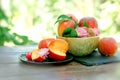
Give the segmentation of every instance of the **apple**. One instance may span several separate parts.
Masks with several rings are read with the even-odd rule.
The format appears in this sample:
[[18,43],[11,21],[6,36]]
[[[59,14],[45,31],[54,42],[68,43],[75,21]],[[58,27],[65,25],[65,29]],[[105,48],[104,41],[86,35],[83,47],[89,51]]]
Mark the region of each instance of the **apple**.
[[66,53],[68,50],[68,44],[65,40],[61,39],[57,39],[55,40],[49,44],[49,52],[50,52],[48,56],[49,56],[50,59],[58,61],[62,61],[62,60],[66,59]]
[[49,53],[49,49],[47,48],[42,48],[40,49],[36,49],[32,51],[32,60],[36,62],[40,62],[45,61],[47,56]]
[[38,47],[39,49],[44,48],[48,48],[48,47],[50,43],[51,42],[55,40],[54,38],[46,38],[48,39],[44,39],[39,42]]
[[26,54],[26,59],[28,60],[32,60],[31,55],[33,53],[29,52]]

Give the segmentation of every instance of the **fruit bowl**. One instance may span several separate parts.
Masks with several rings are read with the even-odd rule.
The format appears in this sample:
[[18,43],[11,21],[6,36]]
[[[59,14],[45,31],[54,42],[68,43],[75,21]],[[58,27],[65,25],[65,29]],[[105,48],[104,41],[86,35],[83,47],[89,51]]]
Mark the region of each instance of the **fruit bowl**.
[[59,38],[63,39],[67,41],[69,45],[69,49],[68,52],[75,56],[86,56],[92,53],[98,46],[99,40],[99,36],[88,37],[80,38],[76,38],[66,37],[62,37],[58,36],[57,38]]

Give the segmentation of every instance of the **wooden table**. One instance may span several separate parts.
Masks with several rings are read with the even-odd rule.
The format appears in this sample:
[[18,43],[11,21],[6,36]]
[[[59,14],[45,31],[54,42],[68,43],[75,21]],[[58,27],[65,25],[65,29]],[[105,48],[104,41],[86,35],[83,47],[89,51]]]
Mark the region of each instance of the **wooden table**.
[[[20,61],[18,58],[21,53],[29,51],[37,47],[35,46],[25,46],[7,47],[1,46],[0,49],[0,80],[120,80],[120,63],[114,63],[102,65],[96,66],[90,66],[92,67],[85,66],[81,64],[76,62],[72,62],[68,64],[64,65],[36,65],[26,64]],[[120,48],[119,49],[120,51]]]

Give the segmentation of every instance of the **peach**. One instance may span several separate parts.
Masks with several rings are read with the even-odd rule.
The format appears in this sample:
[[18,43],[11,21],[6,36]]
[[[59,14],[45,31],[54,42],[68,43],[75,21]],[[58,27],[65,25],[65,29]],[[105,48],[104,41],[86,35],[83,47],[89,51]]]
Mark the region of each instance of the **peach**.
[[61,36],[62,36],[63,31],[67,28],[70,27],[74,29],[75,27],[75,22],[72,20],[66,20],[68,21],[63,21],[59,23],[58,28],[57,32],[58,30],[58,35]]
[[89,28],[98,28],[98,24],[96,19],[92,17],[84,17],[81,19],[80,20],[78,24],[80,28],[81,27],[85,26]]
[[63,14],[58,17],[56,22],[54,23],[58,23],[58,27],[57,32],[58,32],[58,36],[62,36],[63,33],[65,29],[69,27],[74,29],[77,25],[77,18],[72,14],[67,14],[65,15]]
[[111,37],[104,37],[106,38],[102,38],[99,42],[98,49],[101,54],[102,55],[109,56],[113,56],[117,50],[118,46],[117,47],[117,43],[115,39]]
[[51,42],[55,40],[54,38],[46,38],[48,39],[44,39],[39,42],[38,47],[39,49],[44,48],[48,48],[48,47]]
[[42,48],[40,49],[36,49],[32,51],[32,60],[36,62],[41,62],[45,60],[46,60],[46,58],[49,53],[49,49],[47,48]]
[[54,40],[54,41],[50,43],[49,48],[49,53],[50,51],[49,56],[49,58],[54,60],[59,61],[66,59],[66,53],[68,50],[68,44],[65,40],[61,39],[58,39]]

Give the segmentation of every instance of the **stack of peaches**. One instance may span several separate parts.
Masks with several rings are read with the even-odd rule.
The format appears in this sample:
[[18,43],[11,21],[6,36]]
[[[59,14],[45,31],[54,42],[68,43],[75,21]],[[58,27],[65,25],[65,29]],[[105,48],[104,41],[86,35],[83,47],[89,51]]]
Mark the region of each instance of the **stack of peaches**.
[[[88,37],[99,36],[100,32],[96,19],[92,17],[84,17],[78,21],[78,19],[72,14],[68,14],[64,15],[61,15],[58,17],[56,22],[55,23],[55,24],[58,23],[58,27],[57,32],[58,32],[58,36],[64,37],[81,38]],[[48,58],[49,58],[56,61],[61,61],[66,59],[67,54],[66,54],[69,49],[69,45],[64,39],[46,38],[48,39],[44,39],[40,41],[38,45],[38,49],[33,50],[32,52],[28,52],[26,55],[27,60],[38,62],[42,62],[46,60]],[[99,52],[103,55],[106,56],[113,56],[117,50],[117,43],[113,38],[109,37],[110,38],[104,38],[100,39],[98,47]]]

